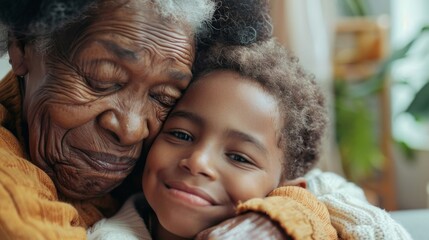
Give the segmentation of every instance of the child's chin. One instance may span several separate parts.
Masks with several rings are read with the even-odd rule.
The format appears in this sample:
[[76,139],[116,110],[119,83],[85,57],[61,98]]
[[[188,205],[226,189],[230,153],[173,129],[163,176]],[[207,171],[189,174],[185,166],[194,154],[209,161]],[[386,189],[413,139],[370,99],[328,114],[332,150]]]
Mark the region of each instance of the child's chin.
[[200,232],[205,230],[212,226],[211,225],[203,226],[203,224],[199,223],[188,223],[184,225],[182,220],[181,224],[175,224],[171,227],[170,228],[165,226],[164,227],[166,230],[172,234],[182,238],[191,239],[195,238]]

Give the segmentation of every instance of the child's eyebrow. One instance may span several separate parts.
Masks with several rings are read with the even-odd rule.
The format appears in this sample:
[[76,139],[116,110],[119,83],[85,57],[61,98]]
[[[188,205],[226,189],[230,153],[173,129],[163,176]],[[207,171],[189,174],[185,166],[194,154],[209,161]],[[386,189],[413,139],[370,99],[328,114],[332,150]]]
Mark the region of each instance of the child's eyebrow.
[[199,116],[191,112],[186,111],[182,111],[178,110],[180,111],[175,111],[170,114],[169,118],[179,117],[188,119],[189,120],[193,122],[198,125],[203,125],[203,119]]
[[[266,148],[259,140],[252,136],[244,132],[233,129],[228,129],[225,134],[229,137],[237,138],[243,141],[252,143],[255,146],[266,155],[269,151]],[[174,117],[184,118],[189,120],[196,124],[201,126],[204,125],[204,120],[199,116],[191,112],[179,110],[175,111],[170,114],[169,118],[176,118]]]
[[227,134],[229,137],[233,137],[238,138],[246,142],[249,142],[253,144],[254,145],[265,154],[269,153],[268,152],[268,151],[264,145],[258,140],[252,136],[243,132],[231,129],[229,130],[228,130]]

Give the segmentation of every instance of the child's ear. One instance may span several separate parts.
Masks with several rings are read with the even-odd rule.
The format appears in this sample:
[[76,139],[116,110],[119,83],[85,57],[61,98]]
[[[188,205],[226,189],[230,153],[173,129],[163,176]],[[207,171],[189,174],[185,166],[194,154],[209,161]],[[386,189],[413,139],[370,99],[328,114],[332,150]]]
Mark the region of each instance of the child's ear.
[[307,186],[306,179],[302,177],[301,177],[290,180],[283,180],[279,185],[279,187],[284,186],[296,186],[301,187],[305,189],[306,189]]
[[28,72],[27,65],[24,59],[25,52],[24,47],[24,45],[14,37],[12,35],[8,48],[8,53],[10,58],[9,63],[11,64],[13,72],[18,76],[22,76],[26,74]]

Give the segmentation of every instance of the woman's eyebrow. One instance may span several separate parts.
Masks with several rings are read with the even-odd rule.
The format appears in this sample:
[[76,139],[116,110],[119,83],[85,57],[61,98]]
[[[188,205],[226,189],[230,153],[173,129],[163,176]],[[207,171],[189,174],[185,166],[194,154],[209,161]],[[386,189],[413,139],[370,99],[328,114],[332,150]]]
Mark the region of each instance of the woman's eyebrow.
[[184,72],[179,70],[173,69],[169,69],[168,72],[169,76],[173,79],[179,80],[180,81],[184,80],[188,80],[192,78],[192,74],[187,72]]
[[[127,60],[136,61],[138,60],[138,56],[135,52],[135,51],[124,48],[118,45],[114,42],[113,42],[106,40],[100,40],[99,42],[109,51],[111,52],[117,57],[122,60]],[[192,78],[192,74],[187,72],[180,71],[173,68],[171,68],[168,72],[168,73],[172,79],[183,80],[188,80]]]
[[111,52],[120,59],[125,60],[130,60],[134,61],[138,60],[137,53],[136,55],[135,51],[124,48],[118,45],[114,42],[113,42],[106,40],[100,40],[99,42],[108,50]]

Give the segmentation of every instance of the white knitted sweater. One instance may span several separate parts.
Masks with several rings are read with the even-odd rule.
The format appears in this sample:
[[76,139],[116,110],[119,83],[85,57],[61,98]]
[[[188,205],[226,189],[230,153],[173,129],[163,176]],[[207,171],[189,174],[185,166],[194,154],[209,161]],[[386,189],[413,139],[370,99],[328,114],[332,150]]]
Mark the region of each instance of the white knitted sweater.
[[[407,231],[400,225],[391,218],[387,212],[368,203],[361,188],[352,183],[348,182],[343,178],[333,173],[325,172],[316,169],[309,172],[306,176],[308,189],[322,202],[326,205],[330,214],[332,224],[337,231],[340,239],[377,240],[407,240],[411,238]],[[121,239],[133,240],[142,239],[146,240],[151,239],[150,235],[143,221],[139,216],[133,205],[137,198],[143,198],[142,194],[130,198],[119,212],[111,218],[101,220],[88,230],[88,239],[102,239],[106,240]]]
[[408,232],[398,223],[384,210],[370,204],[366,199],[363,190],[351,182],[348,182],[340,176],[329,172],[323,172],[317,169],[311,171],[306,175],[307,183],[307,187],[320,201],[326,205],[330,214],[331,222],[337,232],[340,239],[357,239],[362,240],[367,239],[382,240],[380,239],[393,240],[399,240],[412,239]]

